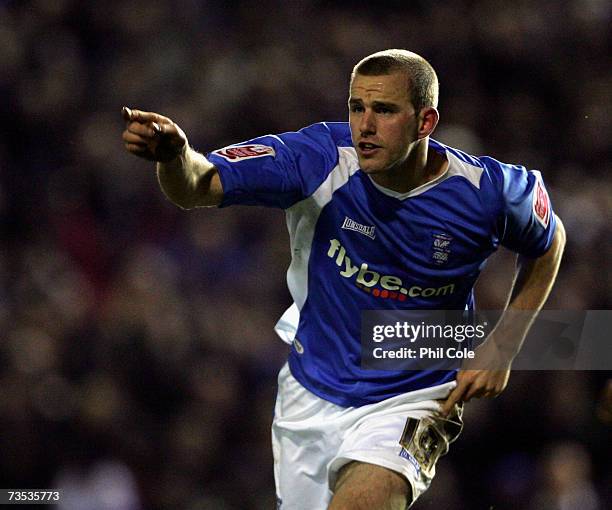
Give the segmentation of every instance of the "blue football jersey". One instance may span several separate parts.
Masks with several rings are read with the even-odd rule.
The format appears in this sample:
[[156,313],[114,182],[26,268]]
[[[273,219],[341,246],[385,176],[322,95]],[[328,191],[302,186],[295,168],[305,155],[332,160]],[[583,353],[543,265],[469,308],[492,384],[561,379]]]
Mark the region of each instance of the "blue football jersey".
[[442,176],[404,194],[381,187],[360,169],[347,122],[318,123],[296,132],[265,136],[211,152],[207,157],[218,168],[224,195],[221,207],[237,204],[284,208],[290,237],[291,261],[286,278],[294,303],[279,320],[275,331],[292,346],[288,363],[295,378],[314,394],[342,406],[360,406],[455,379],[456,372],[445,370],[403,371],[366,370],[361,367],[360,316],[362,310],[389,309],[470,310],[473,306],[473,287],[486,260],[500,244],[527,257],[540,257],[551,245],[556,222],[540,173],[485,157],[474,157],[430,139],[430,148],[445,156],[450,165]]

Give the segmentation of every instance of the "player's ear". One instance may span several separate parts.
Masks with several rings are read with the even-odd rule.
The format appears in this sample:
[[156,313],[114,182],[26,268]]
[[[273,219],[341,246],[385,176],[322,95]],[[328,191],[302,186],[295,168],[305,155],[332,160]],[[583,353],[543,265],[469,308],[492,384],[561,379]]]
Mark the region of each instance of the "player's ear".
[[418,128],[418,138],[421,139],[426,137],[430,135],[435,129],[439,120],[439,113],[437,109],[433,107],[425,107],[420,110],[418,121],[419,119]]

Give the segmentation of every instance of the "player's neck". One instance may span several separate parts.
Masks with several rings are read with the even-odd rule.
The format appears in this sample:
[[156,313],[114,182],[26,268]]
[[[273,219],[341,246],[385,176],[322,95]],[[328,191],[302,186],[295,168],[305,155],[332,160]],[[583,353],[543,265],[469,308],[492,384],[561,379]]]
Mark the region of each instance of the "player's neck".
[[446,158],[435,151],[428,151],[429,139],[426,138],[419,141],[409,155],[402,165],[371,176],[376,183],[381,186],[399,193],[406,193],[435,179],[447,171],[448,166],[448,162]]

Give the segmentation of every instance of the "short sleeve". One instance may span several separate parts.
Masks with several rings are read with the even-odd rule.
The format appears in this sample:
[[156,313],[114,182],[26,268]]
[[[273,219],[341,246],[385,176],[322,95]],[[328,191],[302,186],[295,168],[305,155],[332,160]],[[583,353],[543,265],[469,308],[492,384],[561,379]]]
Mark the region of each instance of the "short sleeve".
[[541,256],[548,250],[552,242],[556,225],[556,221],[551,202],[540,172],[535,170],[528,171],[522,166],[510,165],[499,163],[503,178],[502,191],[502,209],[499,221],[500,242],[503,246],[524,256],[534,258]]
[[329,129],[325,123],[312,125],[297,132],[286,133],[279,135],[268,135],[217,150],[205,155],[218,170],[223,189],[223,199],[221,207],[237,204],[246,205],[260,205],[285,209],[304,199],[314,192],[338,162],[338,150]]

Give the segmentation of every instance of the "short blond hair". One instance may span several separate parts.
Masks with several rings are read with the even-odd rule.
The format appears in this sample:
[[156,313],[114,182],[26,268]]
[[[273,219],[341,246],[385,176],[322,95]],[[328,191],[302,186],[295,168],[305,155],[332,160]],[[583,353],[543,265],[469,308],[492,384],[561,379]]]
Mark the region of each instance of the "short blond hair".
[[439,87],[438,79],[435,71],[428,61],[416,53],[402,49],[389,49],[374,53],[364,58],[354,66],[351,76],[351,84],[356,74],[367,76],[386,75],[396,72],[405,72],[408,78],[410,95],[413,106],[417,112],[426,107],[437,107],[438,103]]

